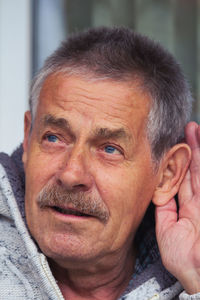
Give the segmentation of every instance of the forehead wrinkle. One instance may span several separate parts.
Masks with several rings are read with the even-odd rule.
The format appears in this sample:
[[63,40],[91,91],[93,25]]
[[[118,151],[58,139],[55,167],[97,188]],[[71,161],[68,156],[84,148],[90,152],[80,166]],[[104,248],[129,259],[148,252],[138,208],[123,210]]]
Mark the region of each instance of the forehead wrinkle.
[[[55,97],[59,106],[65,110],[65,104],[68,103],[72,103],[76,102],[80,104],[84,104],[85,106],[92,107],[96,107],[96,103],[98,102],[103,104],[103,103],[117,111],[121,111],[122,112],[127,109],[127,105],[131,109],[133,105],[132,102],[128,105],[128,101],[120,102],[120,106],[119,104],[119,100],[121,100],[121,96],[117,95],[113,95],[111,92],[110,94],[108,89],[107,93],[106,93],[103,98],[101,94],[99,96],[94,94],[92,89],[90,90],[81,86],[77,85],[74,89],[73,92],[70,90],[66,93],[63,98],[62,91],[57,95]],[[129,95],[127,95],[127,99],[131,97],[132,97],[132,93]],[[132,92],[132,88],[129,88],[131,92]]]

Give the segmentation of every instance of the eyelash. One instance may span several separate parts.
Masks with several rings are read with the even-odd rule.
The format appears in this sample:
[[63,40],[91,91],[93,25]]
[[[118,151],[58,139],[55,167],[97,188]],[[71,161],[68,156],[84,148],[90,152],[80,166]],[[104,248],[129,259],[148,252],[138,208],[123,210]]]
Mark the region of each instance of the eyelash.
[[[60,141],[62,141],[60,137],[56,134],[51,133],[47,133],[43,136],[43,140],[44,140],[50,143],[52,143],[54,142],[49,141],[48,138],[51,137],[51,136],[56,138],[58,143]],[[54,144],[55,143],[56,143],[55,141]]]
[[[110,147],[113,148],[119,152],[120,153],[115,154],[118,155],[123,155],[124,153],[122,149],[118,146],[114,145],[110,143],[106,143],[108,144],[104,144],[102,147],[102,148],[104,151],[106,147]],[[114,154],[112,153],[106,152],[109,154],[107,155]]]
[[[113,144],[108,142],[108,143],[102,145],[101,148],[105,153],[106,154],[110,155],[111,156],[112,154],[119,155],[124,155],[124,153],[122,149],[118,146],[114,145]],[[61,136],[60,138],[57,134],[56,134],[49,132],[45,134],[43,138],[46,141],[51,144],[57,144],[58,142],[62,142]],[[110,147],[114,149],[120,153],[114,154],[116,153],[106,152],[105,149],[106,147]],[[53,141],[49,141],[48,138],[52,136],[54,137],[58,140],[54,142]]]
[[44,137],[50,142],[52,142],[48,140],[48,138],[53,137],[55,137],[57,139],[59,138],[54,134],[48,134]]

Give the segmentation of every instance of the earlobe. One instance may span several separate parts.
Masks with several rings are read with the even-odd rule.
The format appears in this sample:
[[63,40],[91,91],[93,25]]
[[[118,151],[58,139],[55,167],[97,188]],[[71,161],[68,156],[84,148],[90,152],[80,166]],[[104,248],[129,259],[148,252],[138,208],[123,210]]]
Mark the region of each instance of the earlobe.
[[27,154],[29,139],[31,127],[31,113],[30,111],[26,111],[24,117],[24,135],[23,148],[24,152],[23,153],[22,160],[24,164],[25,167],[27,159]]
[[176,195],[179,189],[181,183],[184,177],[189,166],[190,161],[191,157],[191,151],[189,146],[185,143],[181,143],[174,146],[167,152],[162,162],[159,170],[159,174],[158,178],[159,178],[157,187],[154,193],[153,199],[152,200],[155,205],[160,206],[164,205]]

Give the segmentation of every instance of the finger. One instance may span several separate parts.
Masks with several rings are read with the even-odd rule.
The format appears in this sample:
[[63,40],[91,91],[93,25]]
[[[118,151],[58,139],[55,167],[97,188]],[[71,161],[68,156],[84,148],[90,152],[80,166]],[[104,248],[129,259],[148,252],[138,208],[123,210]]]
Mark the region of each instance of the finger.
[[166,204],[162,206],[157,206],[155,212],[156,226],[156,230],[157,238],[161,237],[164,232],[170,228],[173,224],[177,222],[177,208],[176,203],[174,198],[173,198]]
[[197,133],[198,127],[199,127],[197,123],[193,122],[190,122],[186,125],[185,129],[185,133],[186,141],[192,150],[199,147],[199,145],[200,139],[198,142]]
[[190,147],[192,151],[192,156],[190,165],[191,179],[192,185],[192,189],[195,194],[200,194],[200,126],[193,122],[190,122],[186,127],[185,131],[186,139],[186,140]]
[[178,193],[178,197],[179,207],[180,207],[184,204],[192,199],[193,195],[192,185],[191,180],[191,174],[189,168],[182,182]]
[[197,138],[200,144],[200,126],[198,126],[197,131]]

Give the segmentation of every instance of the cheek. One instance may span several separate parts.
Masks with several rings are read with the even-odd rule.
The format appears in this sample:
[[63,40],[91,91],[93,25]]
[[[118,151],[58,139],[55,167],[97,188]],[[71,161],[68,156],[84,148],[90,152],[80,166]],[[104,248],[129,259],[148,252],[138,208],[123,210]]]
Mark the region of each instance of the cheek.
[[54,178],[63,163],[64,159],[64,154],[49,155],[40,151],[36,151],[32,153],[31,153],[27,162],[26,167],[26,176],[27,184],[30,184],[30,188],[33,187],[35,191],[39,189],[39,190],[50,180]]
[[[126,216],[126,215],[134,210],[135,198],[135,193],[130,191],[130,179],[127,175],[122,168],[120,170],[115,168],[104,171],[102,168],[98,168],[98,172],[95,178],[96,185],[98,192],[109,210],[110,216],[113,223],[120,223]],[[135,190],[132,186],[133,191]],[[131,192],[131,196],[130,193]]]
[[155,186],[155,181],[153,173],[151,168],[147,166],[145,168],[141,166],[137,168],[136,167],[129,170],[124,168],[109,170],[109,172],[104,172],[99,168],[98,176],[96,179],[97,187],[102,198],[109,209],[112,218],[116,219],[116,222],[123,220],[135,224],[140,222],[151,200]]

